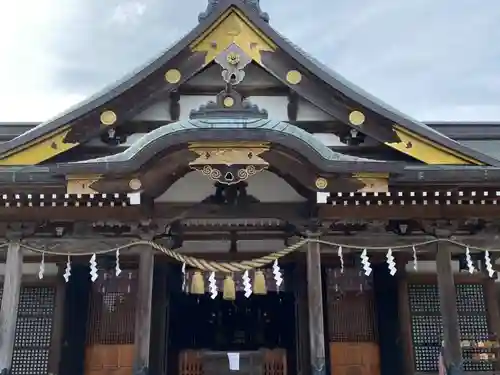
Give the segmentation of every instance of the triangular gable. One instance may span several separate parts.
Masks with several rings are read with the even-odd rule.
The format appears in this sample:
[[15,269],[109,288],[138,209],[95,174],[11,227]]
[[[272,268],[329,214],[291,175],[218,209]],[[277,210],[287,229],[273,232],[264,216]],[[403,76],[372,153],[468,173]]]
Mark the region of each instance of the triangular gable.
[[405,116],[364,92],[309,56],[279,34],[255,11],[239,0],[226,0],[205,15],[206,19],[170,49],[137,73],[120,82],[114,87],[67,112],[0,146],[0,165],[29,165],[43,162],[94,137],[108,127],[114,127],[136,115],[149,104],[146,99],[153,98],[155,93],[173,91],[188,79],[200,71],[220,53],[235,43],[254,61],[307,100],[328,114],[397,150],[429,164],[460,164],[499,165],[500,161],[468,148],[421,123]]

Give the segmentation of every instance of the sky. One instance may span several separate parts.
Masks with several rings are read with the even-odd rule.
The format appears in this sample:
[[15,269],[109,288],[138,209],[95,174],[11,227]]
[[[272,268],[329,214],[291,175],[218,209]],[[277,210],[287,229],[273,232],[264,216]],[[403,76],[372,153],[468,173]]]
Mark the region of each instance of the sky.
[[[260,0],[261,8],[270,14],[271,25],[305,50],[349,80],[406,114],[423,121],[500,121],[500,1],[489,0]],[[206,0],[14,0],[0,4],[0,122],[45,121],[105,87],[158,54],[196,25],[198,13],[205,9]]]

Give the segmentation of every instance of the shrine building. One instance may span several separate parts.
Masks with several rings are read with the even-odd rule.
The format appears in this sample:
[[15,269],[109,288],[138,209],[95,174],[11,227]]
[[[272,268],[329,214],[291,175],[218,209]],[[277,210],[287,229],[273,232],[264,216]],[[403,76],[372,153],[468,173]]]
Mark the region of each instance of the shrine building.
[[440,358],[448,374],[492,374],[496,371],[500,320],[497,286],[500,185],[500,123],[422,123],[385,104],[354,85],[281,35],[257,0],[209,0],[196,27],[134,73],[51,120],[38,124],[0,122],[0,375],[225,375],[235,371],[248,375],[418,375],[438,373]]

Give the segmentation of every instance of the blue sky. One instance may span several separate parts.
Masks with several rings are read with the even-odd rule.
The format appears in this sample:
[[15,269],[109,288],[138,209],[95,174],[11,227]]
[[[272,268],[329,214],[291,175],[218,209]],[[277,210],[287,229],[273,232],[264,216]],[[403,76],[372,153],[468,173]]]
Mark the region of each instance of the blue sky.
[[[302,1],[261,0],[261,8],[270,14],[272,26],[348,79],[398,109],[420,120],[500,121],[500,1],[454,0],[315,0]],[[163,50],[197,23],[197,14],[205,9],[206,0],[15,0],[0,6],[0,121],[44,121],[116,80]]]

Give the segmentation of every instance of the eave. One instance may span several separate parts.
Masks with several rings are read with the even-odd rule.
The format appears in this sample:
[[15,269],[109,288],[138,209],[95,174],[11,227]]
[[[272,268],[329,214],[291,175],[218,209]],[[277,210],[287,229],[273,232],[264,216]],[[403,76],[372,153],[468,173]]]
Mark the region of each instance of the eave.
[[[361,131],[392,148],[428,164],[455,164],[500,165],[500,160],[465,146],[421,123],[408,117],[374,98],[304,52],[277,32],[256,13],[237,0],[225,0],[208,17],[170,49],[138,72],[103,92],[54,119],[42,124],[23,134],[0,145],[0,165],[27,165],[38,164],[79,145],[111,126],[118,126],[142,109],[149,100],[160,93],[164,95],[173,90],[207,65],[217,54],[237,39],[243,41],[240,46],[254,61],[316,106],[346,124]],[[224,28],[231,27],[227,21],[230,14],[242,21],[240,34],[228,34]],[[302,82],[291,83],[285,76],[296,69],[304,75]],[[315,83],[318,78],[329,87],[313,93],[309,88],[322,86]],[[178,76],[175,80],[168,80],[167,73],[175,70]],[[349,99],[350,103],[342,103],[335,93]],[[352,121],[352,113],[362,116],[362,121]],[[278,71],[277,65],[288,69]],[[253,37],[258,42],[249,43]],[[137,101],[137,97],[146,99]]]

